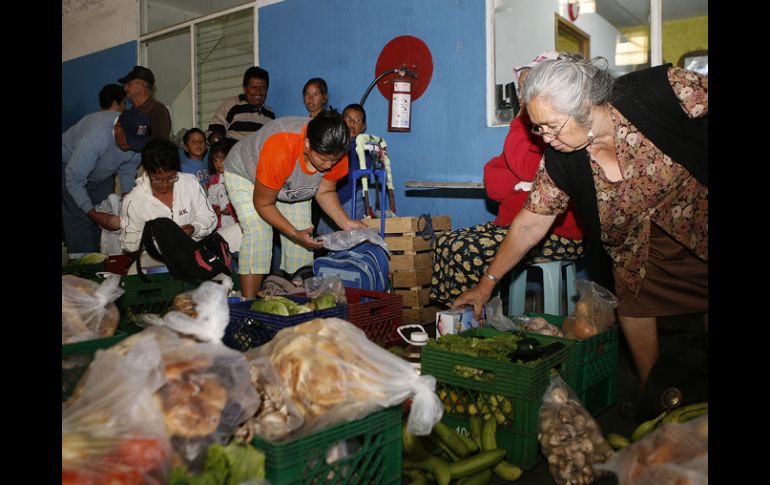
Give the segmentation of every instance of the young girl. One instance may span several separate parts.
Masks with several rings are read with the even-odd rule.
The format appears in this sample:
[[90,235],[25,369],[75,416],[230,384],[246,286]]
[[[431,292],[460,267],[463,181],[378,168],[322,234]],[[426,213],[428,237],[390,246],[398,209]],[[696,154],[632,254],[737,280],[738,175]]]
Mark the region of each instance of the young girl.
[[218,220],[217,229],[223,228],[238,222],[236,214],[227,194],[224,181],[224,161],[233,143],[223,140],[211,144],[208,155],[209,169],[211,175],[207,187],[208,195],[208,199],[217,216]]
[[210,175],[207,157],[207,149],[204,132],[197,128],[192,128],[186,132],[183,138],[183,142],[184,150],[180,149],[181,172],[193,174],[204,188],[208,185]]

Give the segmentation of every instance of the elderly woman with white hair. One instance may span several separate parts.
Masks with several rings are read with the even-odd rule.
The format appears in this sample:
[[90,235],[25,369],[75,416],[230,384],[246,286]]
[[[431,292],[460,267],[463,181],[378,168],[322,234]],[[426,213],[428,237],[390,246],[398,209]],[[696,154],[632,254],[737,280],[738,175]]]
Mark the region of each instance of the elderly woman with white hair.
[[667,65],[657,66],[613,79],[603,58],[589,60],[562,57],[537,64],[529,74],[523,92],[535,133],[549,143],[524,208],[513,221],[504,241],[481,283],[455,300],[455,305],[472,304],[478,313],[493,291],[496,281],[510,269],[545,235],[558,214],[564,211],[570,201],[574,202],[583,225],[588,264],[610,263],[614,276],[620,324],[630,348],[643,390],[650,372],[658,357],[657,317],[702,312],[707,326],[708,296],[708,188],[707,171],[708,76]]

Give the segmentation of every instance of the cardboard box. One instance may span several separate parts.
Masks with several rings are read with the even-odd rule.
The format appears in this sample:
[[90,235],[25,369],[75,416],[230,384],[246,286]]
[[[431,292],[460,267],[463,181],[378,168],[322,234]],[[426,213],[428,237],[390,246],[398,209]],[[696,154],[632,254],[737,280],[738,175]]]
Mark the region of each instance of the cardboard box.
[[[459,310],[449,310],[437,312],[436,317],[436,332],[437,338],[449,334],[456,334],[470,329],[480,327],[480,322],[474,316],[473,307],[469,307]],[[482,320],[485,316],[485,311],[482,309]]]

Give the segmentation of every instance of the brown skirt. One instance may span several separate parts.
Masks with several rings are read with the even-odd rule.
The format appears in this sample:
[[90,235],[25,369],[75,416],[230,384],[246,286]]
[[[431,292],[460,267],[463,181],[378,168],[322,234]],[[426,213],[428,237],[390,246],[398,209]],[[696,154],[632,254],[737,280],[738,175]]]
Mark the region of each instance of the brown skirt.
[[616,291],[618,299],[618,315],[633,317],[653,317],[693,313],[708,312],[708,264],[653,223],[651,227],[649,255],[646,268],[646,274],[642,282],[638,296],[634,297],[634,293],[620,283],[616,283]]

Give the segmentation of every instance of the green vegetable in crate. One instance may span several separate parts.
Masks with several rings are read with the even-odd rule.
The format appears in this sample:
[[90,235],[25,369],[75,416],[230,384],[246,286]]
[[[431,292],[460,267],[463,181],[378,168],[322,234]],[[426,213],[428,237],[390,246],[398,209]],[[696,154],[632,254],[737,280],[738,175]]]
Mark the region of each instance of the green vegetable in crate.
[[334,308],[337,304],[337,300],[336,295],[330,293],[326,294],[322,294],[314,298],[313,298],[312,302],[317,310],[321,310],[330,308]]
[[85,255],[75,259],[69,262],[69,264],[76,265],[86,265],[99,264],[103,262],[108,258],[108,254],[98,253],[89,253]]
[[268,313],[277,315],[288,316],[290,315],[289,311],[285,304],[279,301],[264,299],[256,299],[249,308],[253,311],[258,312]]

